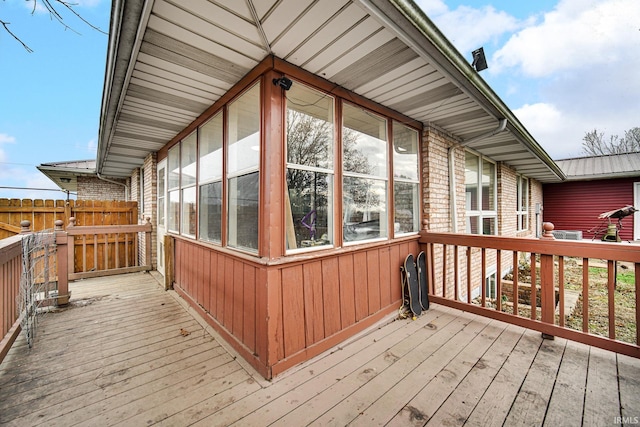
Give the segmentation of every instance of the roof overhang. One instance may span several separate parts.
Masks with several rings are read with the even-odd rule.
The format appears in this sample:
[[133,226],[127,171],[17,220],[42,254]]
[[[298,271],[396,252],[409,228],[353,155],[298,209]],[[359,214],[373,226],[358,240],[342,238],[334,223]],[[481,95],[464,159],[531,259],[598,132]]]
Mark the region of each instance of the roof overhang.
[[77,176],[87,176],[96,177],[96,160],[80,160],[78,161],[71,161],[41,164],[36,168],[57,185],[64,191],[73,192],[77,192]]
[[[112,14],[98,146],[97,171],[108,176],[125,177],[142,164],[148,154],[159,150],[199,116],[268,56],[273,55],[309,72],[422,123],[443,130],[468,147],[542,182],[556,182],[564,179],[563,173],[507,107],[412,0],[250,0],[243,2],[220,0],[215,3],[165,0],[113,0]],[[505,130],[493,135],[493,131],[506,119]]]

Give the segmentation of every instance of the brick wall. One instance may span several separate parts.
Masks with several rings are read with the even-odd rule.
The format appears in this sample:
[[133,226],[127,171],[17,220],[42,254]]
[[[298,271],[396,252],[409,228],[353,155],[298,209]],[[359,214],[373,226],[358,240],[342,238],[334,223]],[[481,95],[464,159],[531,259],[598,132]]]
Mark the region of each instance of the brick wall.
[[[144,188],[140,189],[141,183],[141,169],[137,168],[133,170],[131,175],[128,179],[130,186],[130,199],[138,202],[139,210],[138,224],[145,224],[148,218],[153,227],[151,246],[151,260],[153,269],[157,268],[157,235],[156,231],[157,225],[157,201],[156,197],[157,185],[157,153],[151,153],[145,158],[142,169],[144,176],[142,181]],[[145,242],[143,236],[139,235],[140,261],[143,262],[142,258],[146,252]]]
[[[77,181],[78,186],[77,197],[78,200],[112,200],[125,201],[125,190],[124,186],[102,180],[96,177],[78,176]],[[114,181],[125,183],[125,180],[115,179],[111,179]]]
[[[427,230],[435,232],[453,232],[464,233],[466,229],[465,160],[465,149],[456,145],[455,140],[445,132],[434,128],[427,128],[423,135],[422,158],[422,188],[423,216]],[[497,185],[498,235],[510,237],[536,237],[535,205],[542,202],[542,184],[535,180],[529,178],[529,229],[525,231],[517,231],[517,172],[505,164],[497,163]],[[444,272],[441,267],[444,248],[440,244],[433,249],[436,260],[435,283],[437,295],[442,295],[443,289],[448,298],[454,297],[455,288],[454,265],[454,248],[447,246],[447,266]],[[459,278],[459,297],[466,300],[466,251],[462,248],[458,248]],[[453,150],[453,166],[455,173],[456,231],[452,224],[452,201],[449,177],[449,149]],[[488,250],[486,254],[487,273],[496,272],[497,260],[497,251]],[[502,253],[501,258],[501,273],[506,274],[512,269],[513,259],[511,253]],[[479,268],[472,270],[472,288],[477,294],[484,282]],[[472,250],[473,265],[480,265],[481,250]]]

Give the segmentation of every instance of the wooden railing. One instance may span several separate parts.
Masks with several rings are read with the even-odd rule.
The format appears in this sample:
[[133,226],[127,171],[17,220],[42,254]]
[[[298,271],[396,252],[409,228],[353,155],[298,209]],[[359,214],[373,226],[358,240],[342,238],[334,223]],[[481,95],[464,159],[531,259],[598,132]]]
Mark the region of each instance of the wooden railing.
[[[626,243],[556,240],[552,236],[553,224],[545,223],[543,237],[538,239],[443,233],[421,232],[420,245],[427,255],[427,269],[430,297],[434,302],[539,331],[547,338],[557,336],[640,358],[640,328],[636,327],[640,314],[640,245]],[[566,311],[568,296],[566,277],[568,261],[579,270],[578,284],[574,283],[579,319],[568,326],[567,319],[574,314]],[[622,264],[631,266],[628,276],[631,283],[624,291],[631,300],[625,307],[615,301],[621,297],[617,289],[617,270]],[[602,264],[606,275],[605,283],[598,289],[591,289],[594,282],[593,264]],[[489,271],[504,272],[510,269],[514,272],[512,281],[507,282],[497,273],[488,293],[486,278]],[[529,265],[531,278],[527,284],[520,283],[517,272],[522,262]],[[597,332],[595,322],[596,310],[601,311],[606,321],[605,332]],[[631,310],[631,320],[622,321],[619,312]],[[622,341],[620,335],[631,330],[631,337]],[[595,307],[596,297],[604,306]],[[524,302],[523,289],[529,294]]]
[[[68,247],[69,271],[69,280],[143,271],[152,270],[151,251],[151,237],[152,227],[148,219],[145,225],[91,226],[75,226],[75,221],[72,217],[66,231],[70,239]],[[140,258],[139,253],[141,239],[138,234],[143,232],[144,250],[144,255]]]
[[19,315],[16,303],[19,292],[22,267],[22,237],[20,235],[0,240],[0,353],[0,361],[2,361],[20,331]]

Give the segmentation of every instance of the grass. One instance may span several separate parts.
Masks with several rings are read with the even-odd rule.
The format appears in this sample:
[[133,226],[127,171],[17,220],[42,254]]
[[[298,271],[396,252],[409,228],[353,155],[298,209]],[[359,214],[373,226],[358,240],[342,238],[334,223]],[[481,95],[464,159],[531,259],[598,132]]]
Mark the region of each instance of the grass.
[[[636,307],[635,274],[633,268],[620,262],[617,267],[616,282],[614,294],[615,336],[616,340],[636,344]],[[596,260],[590,260],[589,274],[589,333],[606,337],[609,337],[609,306],[608,275],[607,268],[598,265],[606,265],[606,261]],[[566,313],[565,326],[582,332],[583,312],[584,303],[582,294],[583,286],[583,271],[581,259],[565,258],[564,289],[581,293],[572,311]],[[529,265],[521,264],[519,270],[519,284],[531,282]],[[530,317],[530,306],[519,305],[519,316]],[[512,307],[503,304],[503,311],[512,312]],[[541,313],[538,307],[538,320]],[[557,283],[557,270],[555,282]]]

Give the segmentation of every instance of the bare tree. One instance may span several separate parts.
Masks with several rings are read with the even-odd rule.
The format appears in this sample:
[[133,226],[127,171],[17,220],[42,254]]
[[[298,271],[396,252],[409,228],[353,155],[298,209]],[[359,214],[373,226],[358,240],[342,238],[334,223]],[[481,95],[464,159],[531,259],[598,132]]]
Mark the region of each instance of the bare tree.
[[622,138],[617,135],[613,135],[606,139],[603,133],[595,129],[585,134],[582,145],[584,153],[590,156],[596,156],[610,154],[619,154],[635,152],[640,152],[640,127],[635,127],[626,131]]
[[[73,15],[91,28],[103,34],[108,34],[87,20],[74,9],[77,4],[61,0],[26,0],[34,2],[31,11],[31,15],[35,14],[39,7],[44,9],[49,15],[52,20],[56,21],[63,26],[65,30],[70,30],[76,32],[73,28],[69,26],[65,20],[64,13]],[[0,19],[0,23],[7,32],[30,53],[34,52],[20,37],[9,28],[10,22]]]

